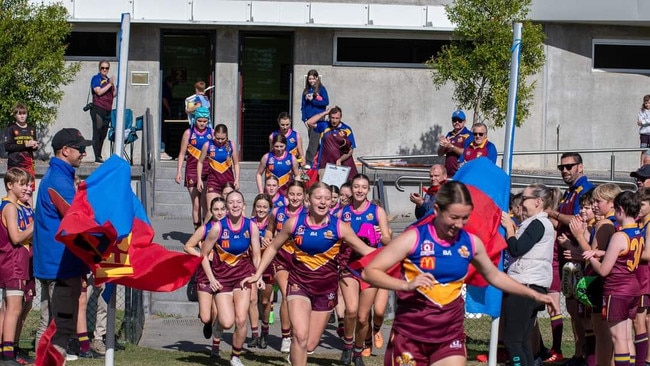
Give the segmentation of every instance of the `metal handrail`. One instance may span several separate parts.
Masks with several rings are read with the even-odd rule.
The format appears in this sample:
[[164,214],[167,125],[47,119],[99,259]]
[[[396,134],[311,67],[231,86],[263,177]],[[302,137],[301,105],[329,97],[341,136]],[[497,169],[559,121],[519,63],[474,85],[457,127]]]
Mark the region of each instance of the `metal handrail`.
[[[518,151],[514,151],[512,155],[560,155],[567,152],[574,152],[582,154],[590,154],[611,153],[610,160],[610,167],[609,176],[611,181],[614,181],[615,173],[615,153],[626,152],[637,152],[646,151],[646,148],[609,148],[605,149],[587,149],[565,150],[540,150]],[[414,172],[422,172],[424,168],[392,166],[380,166],[372,165],[369,161],[394,160],[418,159],[427,158],[429,159],[442,158],[437,155],[429,154],[427,155],[397,155],[375,156],[366,156],[358,158],[362,165],[362,173],[366,174],[366,169],[370,169],[378,171],[391,171]],[[502,156],[504,152],[499,152],[498,155]]]

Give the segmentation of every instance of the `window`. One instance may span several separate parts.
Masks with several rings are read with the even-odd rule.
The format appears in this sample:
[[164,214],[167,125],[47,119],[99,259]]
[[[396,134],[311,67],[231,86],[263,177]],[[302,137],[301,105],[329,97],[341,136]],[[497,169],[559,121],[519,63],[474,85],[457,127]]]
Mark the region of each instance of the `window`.
[[592,42],[592,51],[593,69],[618,72],[643,73],[650,73],[650,58],[647,56],[650,55],[650,40],[614,40],[594,39]]
[[450,39],[414,38],[407,38],[387,37],[381,38],[357,36],[335,36],[334,59],[334,65],[375,66],[418,67],[425,67],[424,63],[439,52],[442,47],[450,43]]
[[79,59],[117,59],[117,48],[118,40],[116,31],[105,32],[95,31],[72,31],[68,37],[68,45],[65,56],[68,58]]

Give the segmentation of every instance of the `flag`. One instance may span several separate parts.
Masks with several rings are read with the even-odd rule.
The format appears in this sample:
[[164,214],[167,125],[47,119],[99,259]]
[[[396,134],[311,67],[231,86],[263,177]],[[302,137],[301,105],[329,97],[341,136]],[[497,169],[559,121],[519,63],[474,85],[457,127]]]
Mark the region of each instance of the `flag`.
[[107,282],[149,291],[171,292],[185,285],[201,263],[201,258],[181,253],[169,251],[160,245],[153,243],[154,231],[139,200],[132,191],[130,166],[126,161],[114,155],[81,183],[70,207],[63,218],[56,238],[88,265],[94,274],[96,286]]
[[[507,245],[503,237],[504,232],[500,225],[501,210],[508,212],[510,185],[510,177],[493,163],[486,158],[477,158],[466,163],[454,174],[454,179],[468,185],[474,205],[474,209],[467,224],[464,229],[478,236],[483,242],[489,257],[502,271],[501,258],[501,252]],[[500,313],[502,292],[492,286],[484,287],[487,283],[477,272],[473,265],[469,271],[467,281],[466,311],[470,313],[477,313],[486,314],[493,317],[498,317]]]
[[65,357],[54,346],[50,341],[56,332],[56,324],[54,320],[52,320],[39,340],[36,353],[35,366],[60,366],[65,364]]

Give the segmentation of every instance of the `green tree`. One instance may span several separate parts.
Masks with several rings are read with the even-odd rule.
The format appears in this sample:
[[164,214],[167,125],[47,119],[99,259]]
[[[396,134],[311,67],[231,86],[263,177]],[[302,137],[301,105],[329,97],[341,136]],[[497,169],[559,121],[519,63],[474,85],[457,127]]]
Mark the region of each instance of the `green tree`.
[[68,15],[64,6],[60,4],[45,5],[41,4],[32,4],[27,0],[0,0],[0,117],[0,127],[5,127],[14,120],[10,116],[11,107],[17,102],[25,103],[29,110],[29,122],[41,128],[45,127],[53,123],[56,117],[58,105],[64,95],[60,87],[72,81],[80,66],[78,63],[65,63],[64,56],[68,37],[72,27],[67,20]]
[[450,4],[445,6],[449,19],[456,27],[453,33],[451,43],[426,63],[432,70],[433,82],[437,89],[449,82],[455,85],[453,97],[460,107],[473,111],[473,122],[486,122],[494,126],[503,126],[505,122],[508,94],[513,22],[523,22],[516,121],[519,127],[528,116],[535,84],[532,78],[542,67],[545,61],[543,46],[545,37],[541,25],[526,21],[531,0],[455,0]]

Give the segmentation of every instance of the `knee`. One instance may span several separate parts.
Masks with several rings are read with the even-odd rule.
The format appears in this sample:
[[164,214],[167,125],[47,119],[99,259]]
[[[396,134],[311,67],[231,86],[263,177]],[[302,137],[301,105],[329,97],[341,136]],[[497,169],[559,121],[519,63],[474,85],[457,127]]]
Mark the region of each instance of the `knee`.
[[235,324],[236,328],[242,328],[246,329],[247,319],[247,315],[243,316],[236,316],[235,320]]
[[200,321],[204,324],[210,324],[212,320],[211,317],[211,315],[208,311],[207,315],[205,312],[201,312],[199,315]]
[[265,297],[262,297],[261,302],[261,304],[265,307],[269,305],[270,303],[269,299]]
[[308,335],[307,332],[299,332],[294,330],[296,329],[292,329],[292,343],[294,343],[299,347],[303,349],[307,349],[308,344],[307,343],[308,339]]
[[354,318],[353,319],[358,317],[358,309],[356,308],[346,307],[344,316],[349,319],[352,318]]

